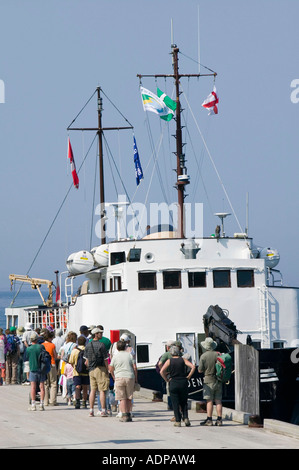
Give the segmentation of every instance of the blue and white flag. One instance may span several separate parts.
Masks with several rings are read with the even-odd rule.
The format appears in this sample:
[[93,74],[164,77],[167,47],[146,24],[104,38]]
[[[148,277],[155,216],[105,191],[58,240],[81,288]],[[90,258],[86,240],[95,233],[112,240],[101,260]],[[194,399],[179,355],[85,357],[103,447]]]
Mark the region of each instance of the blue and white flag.
[[140,161],[137,147],[136,142],[135,136],[133,136],[134,142],[134,157],[135,169],[136,181],[137,187],[139,184],[141,179],[143,179],[143,173]]

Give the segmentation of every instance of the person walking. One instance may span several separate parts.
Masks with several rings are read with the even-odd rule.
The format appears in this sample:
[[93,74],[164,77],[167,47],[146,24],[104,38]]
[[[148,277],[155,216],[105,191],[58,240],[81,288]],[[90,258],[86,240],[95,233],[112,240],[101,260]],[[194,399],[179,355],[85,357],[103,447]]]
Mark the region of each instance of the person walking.
[[42,412],[44,410],[44,406],[45,388],[44,383],[47,379],[46,375],[41,374],[39,366],[39,357],[41,350],[44,346],[37,343],[38,339],[38,334],[32,330],[30,337],[30,345],[26,350],[27,355],[29,363],[29,379],[31,387],[31,406],[29,407],[29,411],[36,411],[36,399],[37,387],[39,387],[40,393],[40,404],[39,408]]
[[207,402],[207,419],[199,424],[209,426],[213,425],[212,419],[213,407],[213,403],[215,400],[217,415],[217,420],[214,425],[221,426],[222,424],[222,383],[216,379],[216,359],[219,353],[215,351],[217,344],[212,338],[208,337],[201,344],[205,351],[200,358],[198,369],[199,373],[204,373],[203,393],[203,397]]
[[27,355],[27,348],[31,345],[31,341],[30,337],[33,330],[33,324],[29,322],[28,321],[25,325],[25,332],[23,333],[22,342],[23,342],[25,347],[23,359],[24,361],[24,374],[26,375],[26,379],[23,383],[23,385],[30,385],[29,376],[30,369],[29,368],[29,361]]
[[57,355],[55,345],[52,341],[54,336],[54,332],[45,329],[42,335],[44,339],[43,345],[48,353],[50,354],[51,358],[51,367],[50,371],[47,375],[47,379],[45,383],[45,406],[51,405],[56,407],[57,403],[57,376],[56,361]]
[[117,349],[118,353],[113,356],[109,369],[115,383],[115,398],[120,401],[120,411],[122,414],[120,421],[127,422],[132,421],[131,413],[133,396],[135,383],[138,383],[137,372],[137,367],[132,355],[129,351],[126,351],[126,342],[121,340],[117,342]]
[[106,411],[106,392],[109,388],[108,358],[108,354],[104,345],[99,339],[102,332],[99,328],[96,328],[91,331],[93,340],[87,344],[85,348],[85,353],[84,355],[89,372],[90,386],[90,393],[89,397],[90,411],[89,416],[94,417],[94,406],[96,391],[98,390],[100,394],[100,401],[102,410],[100,414],[101,417],[107,417],[108,415]]
[[17,384],[17,379],[18,365],[20,353],[20,341],[16,334],[16,327],[13,326],[6,330],[6,335],[8,346],[8,350],[6,356],[6,385],[12,384],[13,385]]
[[7,340],[2,328],[0,328],[0,369],[1,373],[0,380],[0,385],[5,385],[6,367],[6,355],[8,346],[7,345]]
[[[169,391],[172,403],[175,419],[174,426],[181,426],[182,418],[186,426],[190,426],[191,424],[188,415],[188,382],[195,370],[195,365],[180,355],[180,348],[177,346],[172,346],[169,351],[172,357],[166,361],[161,369],[160,373],[166,382],[169,382]],[[186,365],[191,370],[186,376]]]
[[89,385],[90,384],[89,377],[88,369],[86,367],[86,372],[78,372],[76,368],[77,367],[78,359],[80,352],[85,350],[85,345],[86,341],[84,337],[81,335],[78,339],[78,346],[73,349],[70,356],[69,361],[70,364],[73,368],[73,382],[75,389],[75,397],[76,401],[75,405],[75,409],[80,409],[80,404],[81,390],[82,392],[82,404],[83,408],[87,408],[87,404]]

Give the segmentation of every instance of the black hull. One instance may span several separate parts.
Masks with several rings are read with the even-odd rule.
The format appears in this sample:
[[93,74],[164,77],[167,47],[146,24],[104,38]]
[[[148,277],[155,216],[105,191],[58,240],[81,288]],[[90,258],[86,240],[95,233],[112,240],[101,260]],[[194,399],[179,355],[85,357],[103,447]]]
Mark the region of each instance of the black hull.
[[[260,413],[261,419],[275,419],[286,422],[299,425],[299,362],[291,361],[291,353],[296,349],[261,349],[259,352],[259,369],[273,369],[278,380],[275,380],[266,382],[260,381]],[[138,379],[141,386],[152,390],[161,394],[165,394],[165,383],[155,369],[138,370]],[[203,401],[202,392],[202,375],[196,371],[189,383],[189,398],[198,401]],[[223,406],[230,408],[234,408],[234,396],[235,392],[234,387],[234,375],[233,373],[229,384],[223,386]],[[296,358],[299,359],[299,350]],[[234,362],[234,353],[231,353]]]

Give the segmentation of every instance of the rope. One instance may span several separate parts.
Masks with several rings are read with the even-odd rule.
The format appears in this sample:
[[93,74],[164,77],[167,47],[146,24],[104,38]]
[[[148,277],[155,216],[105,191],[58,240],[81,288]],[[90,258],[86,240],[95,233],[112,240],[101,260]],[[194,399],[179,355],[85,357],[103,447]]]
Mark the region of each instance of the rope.
[[[61,211],[64,204],[73,186],[72,182],[64,197],[55,216],[52,221],[49,228],[46,233],[39,248],[36,253],[30,265],[28,271],[27,269],[26,275],[28,275],[32,268],[42,248],[45,243],[52,228],[57,219],[58,216]],[[92,141],[92,142],[88,150],[86,155],[81,164],[78,170],[78,175],[88,155],[97,135],[98,134],[96,134]],[[11,302],[10,306],[12,306],[22,287],[24,283],[21,283],[20,287],[17,292],[12,301]]]
[[228,201],[230,207],[233,213],[241,232],[243,232],[243,230],[236,214],[231,202],[228,194],[224,185],[222,181],[219,173],[213,159],[206,142],[202,133],[195,118],[195,117],[185,93],[184,92],[184,96],[193,118],[198,131],[201,137],[206,150],[218,178],[222,188]]

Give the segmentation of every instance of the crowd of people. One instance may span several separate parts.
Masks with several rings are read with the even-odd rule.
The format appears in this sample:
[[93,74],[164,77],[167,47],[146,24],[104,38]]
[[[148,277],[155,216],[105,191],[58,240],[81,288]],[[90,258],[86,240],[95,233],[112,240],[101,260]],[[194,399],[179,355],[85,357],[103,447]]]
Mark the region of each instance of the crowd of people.
[[[70,331],[65,335],[61,329],[54,330],[50,327],[34,330],[32,324],[28,323],[23,327],[11,327],[4,332],[0,327],[0,385],[12,385],[17,384],[30,385],[30,411],[35,411],[38,405],[41,411],[46,406],[57,406],[57,397],[60,393],[69,405],[77,409],[89,407],[89,417],[99,416],[104,417],[112,415],[112,411],[118,411],[117,416],[124,422],[132,421],[133,393],[139,388],[135,352],[130,343],[131,339],[127,334],[120,335],[119,341],[112,344],[109,338],[103,336],[104,330],[102,325],[81,326],[79,333]],[[182,421],[187,427],[191,425],[188,415],[188,381],[195,372],[195,366],[183,349],[179,341],[169,340],[166,345],[166,351],[158,360],[157,369],[166,385],[166,392],[168,399],[168,408],[173,410],[174,414],[172,420],[175,426],[181,426]],[[222,425],[222,384],[217,381],[215,375],[215,365],[217,354],[215,350],[216,344],[211,338],[207,338],[201,344],[205,351],[201,356],[198,370],[204,374],[203,397],[207,403],[207,419],[200,424],[205,425],[212,425],[213,402],[216,402],[217,418],[216,425]],[[49,355],[51,364],[46,374],[41,372],[40,355],[44,348]],[[98,411],[94,412],[96,403]]]

